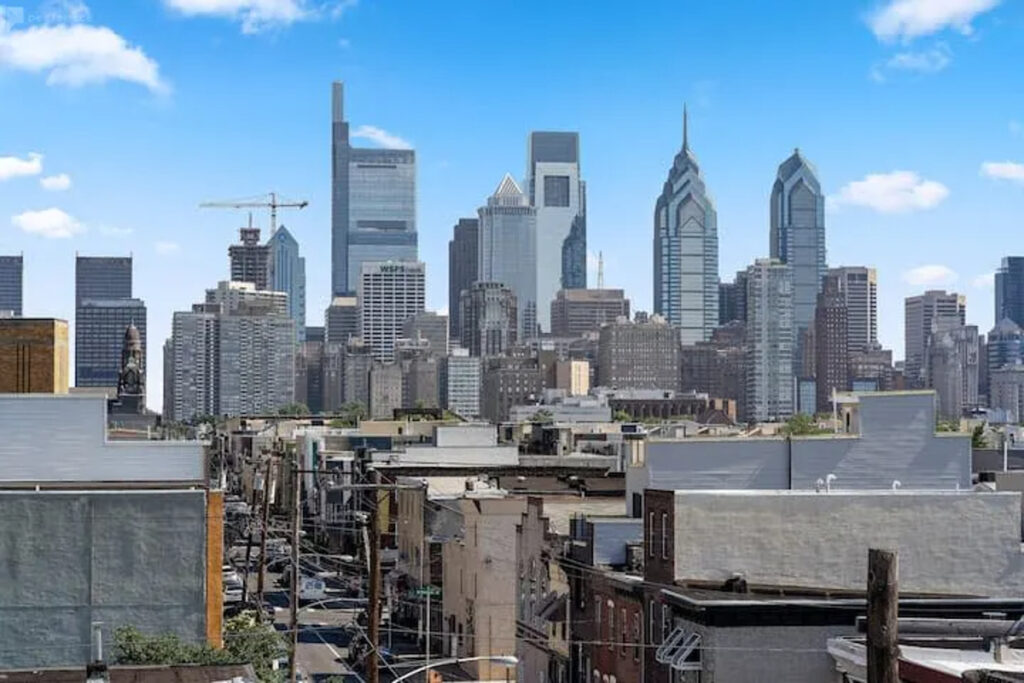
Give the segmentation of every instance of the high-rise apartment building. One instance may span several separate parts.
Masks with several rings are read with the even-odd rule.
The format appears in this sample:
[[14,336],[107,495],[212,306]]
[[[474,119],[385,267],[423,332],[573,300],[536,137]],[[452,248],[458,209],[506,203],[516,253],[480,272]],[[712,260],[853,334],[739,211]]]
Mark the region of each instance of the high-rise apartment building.
[[793,286],[789,266],[776,259],[758,259],[747,270],[746,377],[747,384],[745,417],[749,421],[783,421],[792,416],[795,409],[794,385],[792,372],[794,351]]
[[448,325],[448,316],[442,315],[432,311],[423,311],[407,319],[402,326],[401,336],[406,339],[416,341],[425,339],[428,343],[427,352],[439,358],[447,356],[449,346]]
[[357,296],[333,296],[331,303],[325,311],[325,342],[331,344],[340,344],[343,348],[352,337],[359,337],[361,333],[361,323]]
[[460,312],[461,293],[478,280],[479,254],[479,221],[475,218],[460,218],[453,230],[453,237],[449,242],[449,316],[450,338],[459,339],[462,333]]
[[460,343],[474,357],[502,355],[508,352],[517,341],[518,315],[516,298],[512,290],[504,284],[495,282],[475,282],[469,289],[463,290],[460,305],[460,313],[462,332]]
[[538,324],[543,331],[550,331],[550,305],[560,289],[586,288],[586,206],[585,183],[581,180],[579,134],[574,132],[531,132],[528,142],[528,162],[527,175],[529,202],[536,210],[536,295]]
[[829,271],[818,299],[814,317],[814,324],[816,399],[816,411],[820,413],[830,411],[833,393],[849,390],[850,377],[849,368],[850,351],[848,333],[849,328],[848,295],[842,290],[847,281],[838,274]]
[[794,333],[797,344],[795,359],[801,358],[801,333],[813,325],[815,307],[826,270],[826,241],[824,215],[825,200],[814,167],[797,150],[780,165],[771,195],[770,222],[770,256],[789,266],[793,290]]
[[8,314],[18,317],[23,316],[23,256],[6,256],[0,255],[0,317]]
[[440,370],[440,391],[442,407],[466,419],[474,419],[480,416],[481,389],[482,377],[481,358],[470,356],[467,349],[453,349],[452,354],[443,359]]
[[905,358],[904,375],[908,388],[923,388],[928,386],[926,370],[926,353],[933,331],[965,325],[966,307],[966,300],[964,296],[939,290],[928,290],[924,294],[905,298]]
[[260,243],[260,229],[254,227],[250,225],[239,229],[240,243],[230,245],[228,249],[231,281],[252,283],[258,291],[269,291],[268,276],[269,269],[270,247]]
[[680,381],[680,346],[678,332],[659,316],[653,316],[646,322],[633,322],[623,319],[603,326],[599,332],[597,374],[598,386],[616,389],[634,388],[645,389],[678,390]]
[[559,291],[550,305],[551,311],[551,333],[557,337],[579,337],[588,332],[596,332],[604,324],[614,322],[621,317],[630,318],[630,301],[625,298],[623,289],[565,289]]
[[682,344],[690,344],[708,340],[719,321],[717,213],[713,202],[709,196],[697,160],[688,145],[687,117],[684,109],[683,147],[675,158],[655,207],[653,252],[654,266],[654,311],[679,330]]
[[877,275],[875,269],[861,266],[831,267],[827,272],[827,278],[838,278],[847,310],[847,340],[851,351],[869,350],[877,347]]
[[360,266],[358,297],[360,307],[361,337],[370,349],[371,354],[375,360],[388,363],[394,361],[395,341],[401,337],[402,327],[406,320],[424,311],[425,303],[425,267],[422,262],[408,261],[389,261],[385,262],[363,262]]
[[69,351],[67,322],[59,319],[44,319],[0,317],[0,393],[68,393],[69,375],[68,361]]
[[273,291],[285,292],[288,296],[288,313],[295,323],[297,341],[301,343],[305,339],[306,323],[306,285],[305,258],[300,255],[298,242],[283,224],[275,232],[267,242],[268,252],[268,288]]
[[410,149],[355,148],[350,144],[349,125],[344,116],[344,96],[342,83],[336,82],[332,84],[332,294],[336,296],[355,293],[358,288],[362,263],[417,260],[416,199],[416,175],[415,152]]
[[1024,326],[1024,257],[1016,256],[1007,256],[1002,259],[1001,264],[995,275],[995,315],[994,320],[997,322],[1007,317],[1018,325]]
[[536,209],[528,203],[527,198],[510,175],[506,174],[494,193],[487,201],[487,205],[479,209],[479,256],[478,279],[483,282],[502,283],[515,294],[518,313],[517,337],[522,341],[536,336],[538,315],[537,280],[537,232]]

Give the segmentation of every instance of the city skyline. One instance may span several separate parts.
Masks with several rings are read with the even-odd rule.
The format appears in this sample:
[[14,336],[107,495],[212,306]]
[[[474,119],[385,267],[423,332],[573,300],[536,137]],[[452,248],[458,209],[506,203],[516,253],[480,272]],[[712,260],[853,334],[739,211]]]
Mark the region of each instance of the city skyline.
[[[760,78],[741,65],[752,56],[731,45],[714,59],[699,57],[652,99],[641,92],[651,79],[668,77],[661,48],[646,47],[620,65],[582,36],[548,47],[522,65],[531,72],[566,51],[584,50],[571,69],[584,77],[563,92],[544,87],[521,103],[509,93],[482,91],[474,68],[457,62],[460,51],[443,50],[424,65],[396,70],[386,51],[422,28],[425,15],[364,2],[348,9],[340,19],[273,27],[269,33],[243,35],[234,22],[92,1],[86,27],[107,26],[145,56],[156,72],[123,70],[105,83],[84,82],[70,89],[57,72],[27,73],[8,55],[0,59],[0,95],[14,104],[0,112],[0,142],[0,254],[25,253],[25,314],[74,320],[73,255],[135,255],[137,296],[147,302],[153,348],[159,348],[170,331],[171,311],[187,309],[209,283],[228,278],[223,254],[243,216],[198,212],[195,204],[209,196],[240,196],[271,189],[311,199],[310,210],[283,218],[308,259],[307,324],[316,325],[330,298],[330,142],[325,90],[333,79],[350,83],[350,121],[358,137],[398,146],[410,141],[417,151],[417,220],[421,259],[428,263],[427,308],[444,309],[447,298],[447,247],[451,226],[483,203],[504,171],[523,167],[522,141],[530,130],[577,130],[586,160],[588,249],[605,253],[607,286],[624,288],[635,310],[651,310],[650,215],[670,154],[678,150],[680,109],[685,98],[700,141],[701,162],[719,213],[720,278],[768,254],[768,196],[774,168],[797,145],[814,161],[832,206],[827,211],[829,266],[874,266],[878,271],[880,343],[901,353],[903,298],[935,288],[968,295],[967,319],[985,332],[993,327],[990,281],[1024,212],[1024,193],[1008,178],[1024,157],[1024,97],[990,88],[1008,73],[996,60],[1018,40],[1023,19],[1019,6],[1001,4],[990,11],[893,28],[873,16],[868,2],[815,8],[805,17],[815,29],[808,51],[829,43],[836,47],[810,70],[833,68],[838,85],[824,101],[750,114],[745,99],[771,96]],[[680,9],[656,5],[641,26],[617,22],[623,52],[655,43]],[[309,71],[284,82],[256,74],[273,60],[328,55]],[[170,46],[185,32],[198,32],[197,57],[212,59],[210,75],[174,54]],[[237,50],[263,84],[220,86],[240,64],[226,61],[225,50]],[[985,106],[942,111],[951,88],[985,94]],[[488,22],[490,8],[474,8],[443,29],[457,35]],[[697,28],[726,30],[724,11],[704,7],[689,16]],[[909,56],[933,51],[945,56],[930,73],[912,72]],[[0,42],[22,35],[32,27],[31,2],[22,23],[4,19]],[[618,80],[618,102],[583,91],[608,75]],[[160,405],[160,362],[149,366],[150,405]],[[448,74],[452,87],[430,95],[436,77],[423,78],[426,65]],[[796,65],[799,55],[770,55],[759,69]],[[948,145],[952,129],[973,133],[972,145]],[[450,117],[452,103],[480,125],[462,126]],[[92,123],[86,140],[70,122],[85,115]],[[370,40],[391,23],[397,30],[378,48]],[[990,239],[959,241],[966,224]],[[592,20],[614,22],[614,9],[602,8]],[[129,154],[144,139],[145,154]],[[413,39],[404,55],[423,46]],[[269,233],[265,214],[255,222]]]

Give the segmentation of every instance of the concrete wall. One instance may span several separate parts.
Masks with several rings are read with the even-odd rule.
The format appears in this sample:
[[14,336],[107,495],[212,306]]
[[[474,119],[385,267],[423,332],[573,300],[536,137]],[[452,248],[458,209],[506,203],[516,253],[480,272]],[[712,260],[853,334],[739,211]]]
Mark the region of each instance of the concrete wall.
[[0,476],[1,482],[110,482],[121,481],[144,482],[204,482],[205,464],[201,445],[197,442],[163,441],[126,441],[108,442],[106,438],[106,400],[102,397],[66,395],[0,395]]
[[206,641],[206,493],[198,491],[128,491],[0,492],[0,656],[0,669],[83,665],[90,655],[91,621],[103,622],[105,643],[111,644],[114,629],[130,624],[148,632],[172,632],[192,642]]
[[495,446],[497,442],[497,429],[494,425],[483,424],[479,425],[456,426],[446,425],[437,425],[434,434],[435,446],[444,447],[476,446],[480,447]]
[[868,547],[897,547],[900,554],[900,589],[909,592],[1010,596],[1024,591],[1024,558],[1020,546],[1021,502],[1019,493],[981,493],[761,492],[675,492],[674,574],[678,580],[724,581],[739,572],[752,584],[863,590]]
[[643,520],[639,518],[625,518],[603,519],[592,516],[589,520],[593,525],[593,564],[597,566],[620,566],[626,563],[626,543],[643,541]]
[[452,448],[426,446],[422,447],[411,446],[402,451],[394,452],[396,462],[403,465],[420,464],[430,464],[442,467],[447,466],[454,466],[458,467],[478,465],[485,467],[501,465],[518,465],[518,449],[514,446],[474,447],[450,447]]

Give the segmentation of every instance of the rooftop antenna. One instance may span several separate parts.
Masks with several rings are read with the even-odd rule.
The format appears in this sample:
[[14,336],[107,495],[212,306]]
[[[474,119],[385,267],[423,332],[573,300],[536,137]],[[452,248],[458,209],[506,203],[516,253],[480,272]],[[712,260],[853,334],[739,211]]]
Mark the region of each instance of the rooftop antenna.
[[598,265],[597,286],[598,289],[604,289],[604,270],[603,255],[603,251],[599,251]]
[[684,101],[683,124],[683,149],[688,151],[688,112],[686,103]]

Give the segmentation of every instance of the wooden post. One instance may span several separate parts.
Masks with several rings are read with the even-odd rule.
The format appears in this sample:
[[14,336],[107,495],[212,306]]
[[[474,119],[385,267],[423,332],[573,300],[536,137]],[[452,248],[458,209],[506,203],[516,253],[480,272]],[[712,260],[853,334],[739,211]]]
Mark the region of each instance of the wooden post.
[[898,556],[895,550],[869,549],[867,588],[867,683],[899,683],[899,652],[897,622],[898,612]]
[[290,611],[291,648],[289,654],[289,677],[290,683],[296,683],[297,663],[297,651],[299,630],[298,617],[299,587],[300,578],[299,565],[299,550],[301,519],[301,477],[297,460],[292,464],[293,484],[292,526],[291,541],[292,545],[291,552]]
[[371,481],[374,486],[371,490],[372,503],[369,513],[369,593],[367,605],[368,615],[368,638],[370,642],[370,647],[366,657],[367,683],[379,683],[378,649],[379,643],[379,618],[381,581],[380,570],[380,505],[380,476],[378,470],[373,470],[371,474]]

